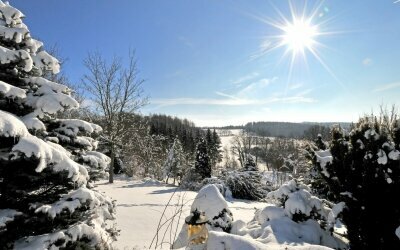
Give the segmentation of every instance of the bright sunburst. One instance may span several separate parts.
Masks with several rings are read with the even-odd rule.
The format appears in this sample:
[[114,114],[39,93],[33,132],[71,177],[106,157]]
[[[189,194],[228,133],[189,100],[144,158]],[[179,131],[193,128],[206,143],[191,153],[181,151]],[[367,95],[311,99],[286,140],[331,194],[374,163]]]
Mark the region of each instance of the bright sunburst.
[[296,7],[290,0],[288,2],[290,11],[288,15],[283,14],[280,10],[273,6],[279,17],[279,18],[272,19],[263,17],[255,17],[270,26],[275,28],[275,32],[270,31],[276,35],[270,35],[265,38],[262,43],[260,52],[253,56],[253,58],[258,58],[274,50],[281,48],[285,48],[281,61],[288,56],[290,57],[289,81],[291,76],[294,65],[298,60],[308,66],[307,57],[312,56],[337,80],[337,78],[322,59],[319,51],[321,47],[326,47],[320,41],[322,37],[329,35],[339,33],[337,32],[327,32],[325,26],[327,22],[331,20],[326,17],[329,11],[327,7],[322,7],[325,1],[320,1],[319,5],[308,8],[306,0],[303,8]]
[[318,35],[318,26],[311,24],[311,19],[305,20],[302,18],[298,19],[294,19],[292,23],[287,23],[286,26],[280,27],[284,33],[282,36],[282,42],[281,40],[282,45],[286,45],[289,50],[291,50],[294,55],[296,55],[300,53],[304,55],[304,49],[313,50],[313,47],[316,43],[316,39]]

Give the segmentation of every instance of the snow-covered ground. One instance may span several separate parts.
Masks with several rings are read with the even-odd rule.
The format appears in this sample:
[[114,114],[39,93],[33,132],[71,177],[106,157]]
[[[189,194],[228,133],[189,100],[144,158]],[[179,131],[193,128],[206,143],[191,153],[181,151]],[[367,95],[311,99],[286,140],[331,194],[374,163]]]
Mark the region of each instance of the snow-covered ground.
[[[181,208],[182,203],[184,203],[178,226],[175,220],[172,226],[173,229],[170,237],[170,228],[168,228],[164,241],[172,242],[175,231],[179,232],[186,216],[190,215],[190,208],[197,192],[185,191],[151,180],[143,181],[120,178],[110,184],[106,181],[97,182],[97,189],[105,193],[116,201],[117,207],[116,224],[117,228],[121,230],[118,239],[113,245],[119,250],[145,249],[149,247],[156,233],[159,221],[165,207],[173,194],[174,194],[165,212],[164,222],[168,219]],[[232,212],[234,220],[239,219],[249,222],[254,216],[255,208],[261,209],[265,207],[266,203],[241,200],[228,201],[228,205]],[[159,244],[169,223],[169,221],[161,229],[159,235]],[[169,249],[169,244],[163,244],[162,249]]]
[[[221,141],[221,149],[224,149],[222,148],[227,147],[230,153],[233,145],[233,140],[234,136],[239,135],[242,131],[242,129],[220,129],[216,131],[219,132]],[[261,172],[262,171],[267,171],[267,168],[265,162],[261,162],[259,161],[258,160],[257,165]],[[230,156],[230,157],[236,160],[239,165],[239,161],[238,161],[236,156],[232,155],[232,152]],[[225,160],[227,160],[223,158],[219,165],[224,166],[225,164]],[[222,135],[221,136],[221,131],[224,130],[225,132],[225,134],[229,134],[228,136]],[[230,131],[231,132],[226,132],[226,130]],[[273,139],[272,137],[269,139]]]

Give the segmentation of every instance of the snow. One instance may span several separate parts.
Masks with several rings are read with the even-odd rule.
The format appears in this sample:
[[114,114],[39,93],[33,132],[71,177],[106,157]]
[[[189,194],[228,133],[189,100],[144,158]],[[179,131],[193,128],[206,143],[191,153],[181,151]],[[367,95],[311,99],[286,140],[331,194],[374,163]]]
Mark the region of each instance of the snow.
[[280,207],[277,207],[273,205],[267,205],[266,207],[261,210],[256,211],[255,216],[255,220],[258,221],[259,224],[263,224],[268,221],[282,218],[286,216],[284,209]]
[[22,121],[29,130],[40,130],[45,131],[46,129],[44,123],[37,118],[34,113],[31,113],[21,118]]
[[17,117],[10,113],[0,110],[0,136],[9,137],[23,137],[29,135],[29,133],[26,127],[22,121]]
[[101,240],[106,238],[106,232],[102,229],[95,223],[91,226],[81,223],[71,227],[66,230],[63,230],[48,234],[27,237],[19,240],[15,242],[14,249],[22,250],[41,249],[50,249],[55,250],[61,247],[65,247],[69,241],[76,241],[76,239],[85,237],[89,238],[92,246],[103,244],[108,245],[104,242]]
[[25,28],[11,27],[13,28],[2,26],[0,24],[0,37],[4,38],[6,40],[11,40],[17,43],[21,43],[29,33],[29,30]]
[[386,180],[388,184],[390,184],[394,181],[392,179],[388,177]]
[[45,51],[41,51],[36,54],[37,55],[32,55],[32,59],[34,64],[41,72],[42,73],[47,71],[56,74],[60,72],[60,65],[57,59],[52,56]]
[[13,26],[17,24],[22,23],[22,20],[21,20],[24,16],[24,14],[22,12],[15,8],[11,6],[6,2],[7,3],[3,3],[1,0],[0,3],[0,18],[4,20],[5,20],[6,24]]
[[319,162],[322,169],[322,173],[327,177],[330,177],[330,175],[326,168],[327,163],[332,163],[333,158],[331,154],[329,149],[327,150],[320,150],[315,152],[317,158],[317,162]]
[[0,46],[0,64],[18,63],[18,62],[23,61],[24,65],[23,66],[24,71],[27,72],[31,71],[31,70],[33,66],[33,62],[31,57],[27,51],[23,50],[10,50],[4,47]]
[[367,129],[369,130],[365,131],[364,136],[367,139],[371,139],[375,140],[375,141],[379,139],[380,136],[379,135],[374,129]]
[[31,77],[25,80],[26,83],[34,84],[39,86],[39,88],[36,92],[36,93],[41,94],[45,94],[50,92],[53,91],[57,93],[64,93],[69,94],[71,91],[67,86],[53,82],[41,77]]
[[54,114],[59,111],[63,111],[66,109],[75,109],[79,107],[78,103],[75,99],[68,95],[61,93],[55,93],[52,91],[40,96],[30,94],[32,93],[28,94],[26,100],[26,104],[34,108],[37,115],[41,116],[45,113],[50,114]]
[[[172,195],[174,195],[165,211],[162,222],[164,226],[160,228],[159,237],[159,244],[166,231],[166,237],[163,241],[172,242],[177,229],[181,228],[184,222],[184,218],[189,215],[191,210],[204,202],[195,201],[196,192],[180,190],[157,181],[149,179],[143,181],[117,177],[113,184],[109,184],[104,181],[98,183],[97,189],[104,192],[116,200],[117,207],[116,222],[117,228],[121,230],[118,240],[112,244],[118,249],[148,249],[156,232],[159,221],[165,207]],[[317,244],[323,244],[333,247],[342,246],[337,242],[325,231],[320,228],[319,224],[312,220],[296,223],[289,218],[283,209],[267,203],[241,200],[226,201],[228,208],[232,211],[234,220],[231,234],[210,230],[206,249],[282,249],[307,249],[324,250],[331,249]],[[208,187],[207,195],[211,194],[208,198],[213,198],[223,201],[215,188]],[[182,207],[182,212],[180,216],[176,216],[172,226],[172,235],[170,236],[171,227],[167,228],[172,217]],[[210,211],[214,212],[224,206],[218,205],[210,205]],[[170,249],[169,242],[158,246],[157,249]]]
[[13,221],[15,216],[20,215],[22,215],[22,213],[17,211],[13,209],[0,209],[0,229],[6,226],[5,222]]
[[396,236],[400,239],[400,226],[396,228],[395,232]]
[[90,134],[94,132],[99,133],[103,130],[102,129],[99,125],[88,122],[82,120],[74,119],[57,119],[56,121],[60,123],[61,127],[54,130],[60,132],[61,132],[65,135],[70,136],[77,136],[80,131],[82,131]]
[[12,98],[19,98],[21,99],[26,98],[26,94],[25,90],[19,88],[6,83],[2,81],[0,81],[0,93],[2,93],[5,97]]
[[[88,205],[92,209],[96,207],[100,206],[105,203],[111,204],[111,201],[106,198],[97,192],[96,192],[85,187],[81,187],[78,189],[72,191],[66,195],[60,200],[50,205],[43,205],[35,209],[35,213],[40,213],[38,212],[46,213],[53,219],[59,214],[66,209],[72,214],[75,210],[83,205]],[[105,217],[110,219],[114,217],[107,211],[103,211],[103,216],[105,213]]]
[[88,177],[88,173],[86,169],[82,166],[71,160],[67,154],[59,148],[54,146],[55,145],[51,143],[47,143],[40,139],[34,136],[27,136],[20,139],[18,143],[12,148],[12,159],[18,158],[21,154],[28,158],[33,156],[39,159],[39,163],[35,171],[39,172],[43,171],[46,167],[51,167],[55,172],[66,171],[68,172],[68,178],[70,178],[74,181],[81,185],[86,183]]
[[377,154],[378,158],[377,160],[378,164],[385,165],[386,165],[388,160],[387,157],[386,153],[381,149],[380,148]]
[[222,210],[227,208],[229,206],[228,205],[224,198],[216,186],[212,184],[208,184],[201,189],[192,204],[191,208],[191,212],[195,211],[196,209],[199,211],[205,212],[205,214],[209,219],[213,218],[219,214]]
[[389,159],[394,160],[400,160],[400,151],[396,150],[392,150],[388,155]]
[[364,149],[365,147],[364,143],[359,139],[356,141],[360,146],[359,145],[360,149]]

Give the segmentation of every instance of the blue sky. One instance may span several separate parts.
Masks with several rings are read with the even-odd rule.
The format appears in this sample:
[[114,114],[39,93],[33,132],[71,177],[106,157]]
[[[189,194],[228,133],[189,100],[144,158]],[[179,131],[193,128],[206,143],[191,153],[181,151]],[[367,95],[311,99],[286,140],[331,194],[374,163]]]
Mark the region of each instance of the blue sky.
[[[275,36],[282,35],[281,31],[265,21],[282,22],[282,16],[290,19],[289,2],[284,0],[198,1],[173,0],[163,1],[127,0],[107,1],[103,0],[67,1],[41,0],[34,1],[12,0],[11,4],[21,10],[26,16],[25,21],[34,37],[42,40],[48,45],[57,44],[63,56],[69,58],[63,70],[75,84],[79,84],[85,69],[82,62],[88,52],[98,50],[107,58],[126,55],[130,48],[135,49],[141,77],[145,79],[144,91],[150,98],[150,104],[142,109],[142,113],[163,113],[189,118],[198,125],[214,125],[243,124],[250,121],[356,121],[360,115],[378,109],[380,104],[400,104],[400,4],[393,0],[307,1],[306,16],[318,6],[317,16],[311,21],[321,34],[313,38],[324,46],[315,47],[323,63],[316,59],[310,51],[305,51],[306,65],[303,58],[297,57],[290,71],[290,54],[284,57],[286,46],[262,54],[264,45],[276,42]],[[304,9],[306,1],[298,0],[292,2],[298,14]]]

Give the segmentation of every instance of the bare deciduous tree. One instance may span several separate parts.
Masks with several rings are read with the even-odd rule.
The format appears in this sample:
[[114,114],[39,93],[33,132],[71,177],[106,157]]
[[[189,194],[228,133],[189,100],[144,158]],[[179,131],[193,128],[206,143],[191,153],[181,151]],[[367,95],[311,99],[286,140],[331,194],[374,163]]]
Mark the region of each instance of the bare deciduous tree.
[[104,59],[98,51],[94,53],[89,53],[87,58],[84,60],[84,64],[89,72],[85,74],[82,81],[85,88],[90,94],[89,98],[92,100],[96,109],[96,113],[103,117],[104,125],[104,138],[108,145],[110,153],[111,161],[109,173],[109,182],[113,183],[113,169],[116,151],[117,147],[123,147],[123,138],[127,136],[131,128],[126,125],[130,123],[124,122],[130,115],[138,110],[147,103],[147,98],[143,96],[143,91],[141,86],[144,81],[138,77],[137,63],[133,52],[129,53],[128,65],[126,67],[120,58],[113,58],[109,63]]

